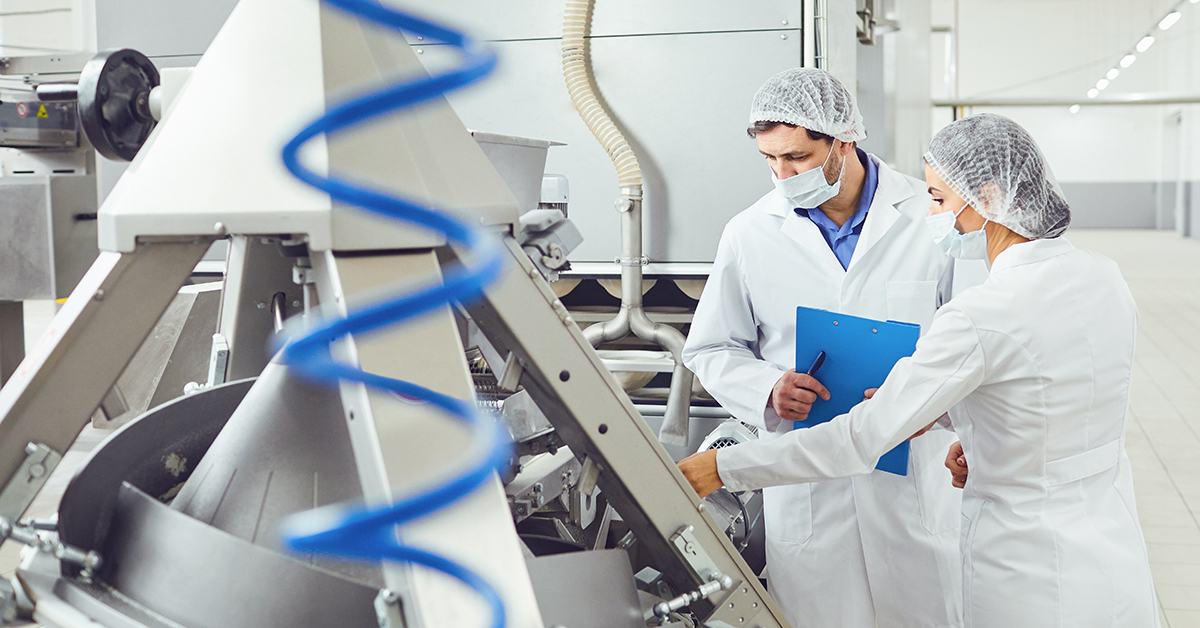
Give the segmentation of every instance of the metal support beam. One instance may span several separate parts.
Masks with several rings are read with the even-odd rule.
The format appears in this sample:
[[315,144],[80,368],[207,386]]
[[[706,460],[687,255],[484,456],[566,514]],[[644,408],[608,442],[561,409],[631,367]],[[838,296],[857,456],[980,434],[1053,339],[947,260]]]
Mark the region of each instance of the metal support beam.
[[513,263],[503,279],[487,289],[484,299],[464,307],[497,351],[515,353],[524,367],[522,383],[578,458],[591,460],[599,470],[597,482],[603,493],[655,560],[676,592],[691,591],[704,581],[691,561],[673,546],[671,539],[684,530],[710,558],[713,568],[735,580],[735,588],[691,605],[704,621],[721,620],[731,625],[767,628],[787,626],[783,616],[736,549],[711,517],[705,515],[701,501],[603,364],[559,300],[516,243],[505,238]]
[[[211,243],[211,238],[198,238],[180,242],[140,243],[133,253],[102,252],[49,326],[44,336],[0,391],[0,486],[8,485],[25,459],[27,443],[40,443],[60,454],[67,450],[175,296]],[[0,516],[16,522],[32,499],[0,505]]]

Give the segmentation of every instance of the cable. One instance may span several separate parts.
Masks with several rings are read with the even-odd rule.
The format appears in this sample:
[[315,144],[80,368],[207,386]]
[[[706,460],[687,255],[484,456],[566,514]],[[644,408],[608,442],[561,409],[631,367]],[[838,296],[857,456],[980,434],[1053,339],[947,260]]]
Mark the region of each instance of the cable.
[[387,7],[374,0],[324,0],[343,11],[397,31],[407,32],[457,48],[461,64],[448,70],[382,88],[327,108],[326,113],[301,130],[283,149],[282,158],[287,169],[301,181],[328,194],[333,199],[443,235],[450,244],[468,252],[473,264],[448,268],[442,281],[350,313],[346,318],[324,321],[282,349],[282,360],[305,378],[333,386],[342,381],[357,382],[427,403],[470,425],[476,434],[464,468],[449,481],[381,507],[337,505],[297,514],[284,522],[283,540],[291,550],[361,559],[385,559],[425,566],[449,575],[475,590],[490,607],[492,628],[506,627],[506,612],[498,591],[480,576],[452,559],[401,543],[397,528],[455,503],[473,493],[509,459],[511,446],[505,433],[471,404],[412,383],[366,372],[333,359],[328,346],[350,334],[361,334],[412,319],[454,301],[467,303],[480,297],[484,288],[498,277],[503,267],[503,251],[498,241],[453,216],[348,180],[319,174],[301,163],[298,153],[307,142],[433,99],[487,77],[495,68],[496,56],[463,33]]

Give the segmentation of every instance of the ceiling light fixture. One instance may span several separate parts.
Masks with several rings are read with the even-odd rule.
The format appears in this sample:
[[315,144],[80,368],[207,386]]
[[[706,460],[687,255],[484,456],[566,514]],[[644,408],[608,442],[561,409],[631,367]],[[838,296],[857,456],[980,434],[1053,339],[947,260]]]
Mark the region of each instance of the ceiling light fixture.
[[1088,90],[1087,95],[1088,99],[1093,99],[1097,97],[1100,91],[1094,88],[1093,88]]
[[1158,27],[1160,30],[1165,31],[1172,27],[1183,15],[1178,11],[1173,11],[1167,15],[1159,22]]
[[1141,39],[1136,46],[1136,50],[1139,52],[1144,52],[1150,48],[1154,44],[1155,40],[1154,36],[1148,35]]
[[1119,64],[1122,68],[1127,68],[1131,66],[1137,59],[1136,55],[1132,54],[1128,54],[1122,58]]
[[1112,68],[1107,72],[1106,77],[1110,81],[1115,79],[1120,73],[1120,70],[1116,68]]

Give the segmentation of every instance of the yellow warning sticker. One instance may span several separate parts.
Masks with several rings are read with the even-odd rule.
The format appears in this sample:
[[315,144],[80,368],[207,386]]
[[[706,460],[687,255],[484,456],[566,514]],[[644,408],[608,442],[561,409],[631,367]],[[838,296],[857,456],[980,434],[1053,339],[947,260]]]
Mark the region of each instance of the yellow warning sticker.
[[40,106],[36,115],[37,118],[49,118],[48,112],[46,106],[43,104]]

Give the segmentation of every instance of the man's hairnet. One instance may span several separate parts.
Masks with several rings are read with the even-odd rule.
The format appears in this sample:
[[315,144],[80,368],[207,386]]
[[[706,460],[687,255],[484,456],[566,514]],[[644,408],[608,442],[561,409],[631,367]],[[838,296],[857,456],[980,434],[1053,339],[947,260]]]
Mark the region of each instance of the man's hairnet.
[[864,123],[853,96],[839,81],[826,71],[812,68],[795,68],[773,75],[758,91],[753,100],[750,118],[750,125],[760,122],[778,122],[800,127],[833,137],[844,142],[860,141],[866,138]]
[[1000,224],[1029,239],[1053,238],[1062,234],[1070,224],[1070,209],[1042,153],[1028,132],[1012,120],[996,114],[980,114],[961,119],[945,127],[935,135],[924,158],[930,166],[948,185],[983,217]]

